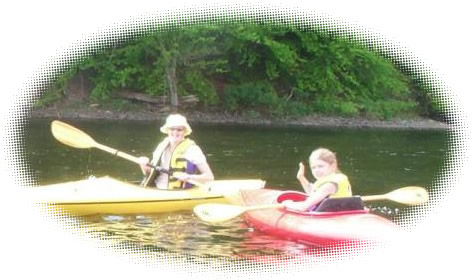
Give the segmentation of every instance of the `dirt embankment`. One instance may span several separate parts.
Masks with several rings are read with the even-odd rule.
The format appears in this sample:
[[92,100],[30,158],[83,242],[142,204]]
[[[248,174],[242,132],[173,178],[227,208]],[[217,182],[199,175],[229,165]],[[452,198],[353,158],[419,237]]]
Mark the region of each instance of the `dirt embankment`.
[[[451,128],[452,126],[448,124],[430,119],[420,117],[407,119],[380,120],[360,118],[331,117],[316,115],[296,118],[278,119],[263,117],[254,114],[250,115],[221,113],[207,109],[180,109],[179,113],[185,115],[191,123],[230,124],[266,125],[273,126],[296,126],[319,127],[346,127],[361,128],[365,127],[378,128],[413,129],[435,129],[446,130]],[[175,110],[168,108],[162,108],[159,110],[152,110],[143,107],[143,110],[112,110],[100,108],[99,106],[91,106],[79,108],[70,108],[62,107],[36,109],[31,112],[31,117],[36,118],[77,119],[86,119],[127,120],[162,121]]]

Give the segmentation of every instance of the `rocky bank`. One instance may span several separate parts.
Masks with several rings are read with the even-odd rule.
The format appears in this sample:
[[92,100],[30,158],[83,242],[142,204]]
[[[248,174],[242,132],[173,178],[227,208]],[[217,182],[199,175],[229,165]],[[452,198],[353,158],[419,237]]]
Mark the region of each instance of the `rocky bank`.
[[[331,127],[373,128],[412,129],[435,129],[446,130],[451,128],[452,126],[446,123],[426,118],[419,117],[404,119],[381,120],[361,118],[332,117],[316,115],[294,118],[276,119],[267,117],[263,117],[258,114],[237,114],[223,113],[208,109],[194,109],[179,109],[178,112],[186,116],[190,123],[223,124],[285,126]],[[31,112],[31,118],[45,118],[62,119],[125,120],[162,121],[171,113],[176,111],[169,108],[156,111],[144,108],[141,110],[113,110],[101,108],[98,105],[79,108],[55,107],[35,109]]]

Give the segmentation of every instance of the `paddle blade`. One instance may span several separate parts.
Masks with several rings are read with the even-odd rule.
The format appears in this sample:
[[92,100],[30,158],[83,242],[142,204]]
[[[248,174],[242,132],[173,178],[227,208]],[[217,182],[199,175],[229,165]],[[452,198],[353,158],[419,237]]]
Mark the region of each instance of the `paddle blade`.
[[58,120],[54,120],[51,124],[51,131],[53,135],[57,140],[66,145],[76,148],[86,149],[87,148],[92,148],[96,146],[96,142],[88,135],[82,131],[72,126]]
[[422,204],[427,202],[429,198],[428,193],[424,188],[415,186],[408,186],[410,187],[406,187],[395,190],[387,194],[386,193],[387,198],[393,201],[410,205],[415,205]]
[[202,220],[206,222],[213,223],[217,223],[227,221],[237,217],[246,211],[246,208],[236,205],[225,204],[209,203],[201,204],[196,206],[193,210],[196,216]]

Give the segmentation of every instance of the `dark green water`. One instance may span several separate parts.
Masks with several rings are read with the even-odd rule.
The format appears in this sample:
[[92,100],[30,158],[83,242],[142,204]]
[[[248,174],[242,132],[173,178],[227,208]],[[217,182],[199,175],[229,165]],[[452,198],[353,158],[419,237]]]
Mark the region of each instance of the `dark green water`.
[[[343,128],[329,129],[296,127],[284,128],[274,128],[259,126],[233,126],[195,125],[191,123],[194,133],[190,136],[202,147],[217,179],[242,179],[259,178],[267,181],[267,186],[280,189],[302,190],[295,177],[299,161],[306,162],[312,150],[321,146],[329,148],[337,153],[341,170],[349,176],[355,194],[362,195],[381,194],[403,186],[418,185],[429,189],[440,172],[446,155],[448,137],[445,131],[427,130],[349,129]],[[292,255],[301,251],[313,249],[308,246],[263,235],[248,227],[240,218],[218,227],[204,224],[188,212],[141,217],[97,216],[86,218],[92,227],[90,232],[95,236],[122,244],[131,244],[148,251],[171,252],[186,254],[196,257],[236,257],[241,255],[268,254]],[[65,146],[54,139],[49,130],[50,120],[32,120],[26,130],[26,154],[30,169],[39,184],[43,185],[106,175],[129,181],[141,180],[141,174],[137,165],[96,149],[78,149]],[[149,156],[163,135],[159,131],[160,123],[120,121],[67,121],[88,134],[97,142],[136,156],[145,155]],[[371,208],[384,209],[381,214],[390,215],[392,219],[405,208],[400,205],[387,202],[372,203]]]

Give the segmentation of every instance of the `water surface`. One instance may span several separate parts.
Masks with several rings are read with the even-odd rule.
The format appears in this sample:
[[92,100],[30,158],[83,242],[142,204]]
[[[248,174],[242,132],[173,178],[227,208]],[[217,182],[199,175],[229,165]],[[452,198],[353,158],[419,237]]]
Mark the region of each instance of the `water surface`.
[[[349,176],[355,194],[362,195],[382,194],[403,186],[418,185],[430,189],[441,170],[447,151],[447,132],[437,130],[360,129],[287,127],[196,125],[191,124],[194,131],[191,136],[202,148],[217,179],[250,179],[259,178],[267,181],[267,186],[284,190],[302,190],[295,177],[300,160],[306,163],[312,150],[318,147],[326,147],[336,152],[341,170]],[[94,215],[85,218],[90,234],[96,238],[153,252],[185,254],[197,259],[216,258],[236,258],[258,255],[295,256],[318,248],[266,235],[254,230],[239,218],[218,226],[206,224],[200,221],[189,211],[141,216]],[[25,145],[27,163],[38,185],[44,185],[107,175],[126,181],[138,181],[142,179],[141,171],[136,164],[96,149],[78,149],[66,146],[54,139],[50,132],[50,120],[31,120],[26,131]],[[155,147],[163,136],[159,131],[160,123],[129,121],[66,121],[87,133],[97,142],[136,156],[150,156]],[[396,203],[382,201],[369,203],[369,207],[379,214],[394,220],[408,212],[408,208]]]

